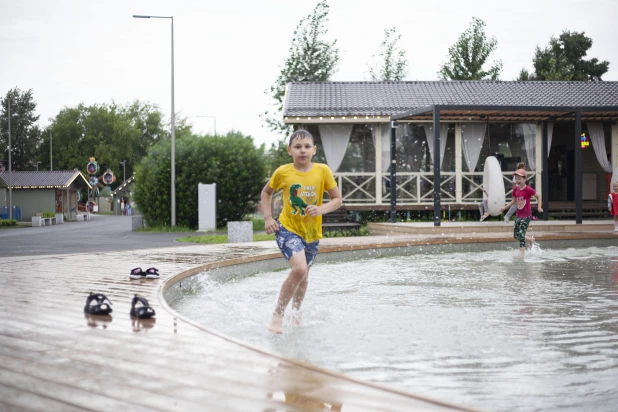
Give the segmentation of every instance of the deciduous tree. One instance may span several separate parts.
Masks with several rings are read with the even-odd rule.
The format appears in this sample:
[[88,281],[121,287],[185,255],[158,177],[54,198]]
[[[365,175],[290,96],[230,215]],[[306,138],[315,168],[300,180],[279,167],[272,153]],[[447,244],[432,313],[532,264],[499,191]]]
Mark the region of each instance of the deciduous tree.
[[39,127],[36,123],[40,117],[35,114],[36,106],[32,89],[23,92],[18,88],[13,88],[7,92],[6,96],[0,101],[0,161],[8,169],[8,128],[9,112],[8,107],[10,103],[11,129],[11,164],[12,170],[21,171],[36,170],[37,160],[37,149],[40,144],[41,134]]
[[368,70],[371,80],[376,81],[402,81],[407,74],[407,68],[408,64],[405,50],[400,47],[399,43],[401,36],[396,33],[395,27],[384,30],[385,37],[380,47],[380,51],[377,56],[373,54],[372,59],[377,61],[370,65]]
[[261,117],[264,123],[270,130],[286,134],[290,132],[291,128],[283,122],[282,116],[285,92],[288,83],[298,81],[328,81],[335,72],[339,59],[339,50],[336,45],[336,40],[330,42],[326,40],[327,30],[325,25],[328,21],[329,7],[326,0],[323,0],[317,4],[312,13],[301,20],[295,29],[288,56],[285,61],[280,73],[275,82],[267,92],[274,101],[274,110],[265,112]]
[[498,80],[502,69],[502,63],[500,60],[496,61],[486,70],[483,69],[489,57],[496,49],[498,44],[496,38],[487,39],[485,32],[485,24],[483,20],[477,18],[473,18],[469,28],[464,31],[456,43],[449,48],[449,61],[443,64],[438,73],[439,77],[444,80]]
[[584,59],[593,43],[592,39],[586,36],[584,32],[579,33],[566,30],[557,38],[551,37],[548,46],[543,49],[537,46],[533,60],[534,71],[531,73],[523,68],[517,80],[577,81],[602,81],[602,75],[608,71],[609,61],[600,61],[596,58]]

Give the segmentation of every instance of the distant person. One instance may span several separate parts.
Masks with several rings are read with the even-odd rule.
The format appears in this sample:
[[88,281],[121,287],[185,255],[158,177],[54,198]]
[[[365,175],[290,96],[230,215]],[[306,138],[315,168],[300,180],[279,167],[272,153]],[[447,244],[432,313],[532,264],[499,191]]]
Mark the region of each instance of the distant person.
[[530,200],[534,196],[538,202],[538,211],[543,212],[541,197],[532,187],[526,185],[527,173],[524,169],[518,169],[514,174],[517,186],[513,190],[513,199],[506,205],[499,210],[501,212],[516,204],[516,219],[514,227],[514,238],[518,240],[521,253],[524,254],[527,241],[531,248],[535,239],[531,236],[525,236],[532,217],[532,209]]
[[[263,189],[261,195],[261,206],[267,234],[275,233],[277,244],[285,258],[289,263],[291,270],[281,288],[276,306],[268,329],[275,334],[281,334],[284,314],[288,303],[293,299],[292,308],[299,311],[308,285],[308,272],[318,252],[319,240],[322,236],[322,216],[339,208],[342,203],[341,195],[331,171],[327,165],[318,163],[311,163],[317,149],[312,135],[305,130],[297,130],[289,137],[288,152],[292,157],[293,163],[284,165],[275,170],[270,180]],[[283,191],[283,209],[277,220],[273,219],[271,211],[272,195],[279,190]],[[322,204],[325,190],[329,194],[330,202]]]
[[[510,219],[516,211],[516,206],[512,205],[509,209],[504,218],[504,223],[509,223]],[[525,170],[525,163],[521,162],[517,164],[516,169],[516,170],[523,169]],[[513,176],[512,183],[512,190],[514,190],[517,185],[516,186],[515,176]]]
[[613,190],[608,196],[608,209],[614,217],[614,232],[618,234],[618,181],[615,181],[612,186]]
[[124,198],[122,198],[120,204],[121,214],[124,215],[125,213],[125,203]]
[[483,194],[483,199],[481,203],[480,205],[479,203],[479,210],[481,215],[480,220],[481,222],[485,220],[489,215],[488,202],[488,196],[489,196],[487,192],[484,188],[482,188]]

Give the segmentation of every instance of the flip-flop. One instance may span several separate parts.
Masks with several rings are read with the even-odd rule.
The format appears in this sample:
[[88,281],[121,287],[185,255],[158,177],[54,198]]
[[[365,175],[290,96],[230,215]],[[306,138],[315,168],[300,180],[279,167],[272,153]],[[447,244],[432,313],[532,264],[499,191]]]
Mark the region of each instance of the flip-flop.
[[[87,298],[85,307],[84,308],[84,312],[89,314],[96,315],[107,315],[113,311],[110,305],[112,305],[111,301],[104,295],[99,293],[97,294],[90,292],[90,294]],[[109,303],[105,303],[106,300]]]
[[[141,319],[145,319],[153,317],[156,314],[153,308],[149,306],[149,304],[146,299],[135,294],[134,299],[133,297],[130,313],[130,315]],[[142,305],[136,307],[139,302]]]

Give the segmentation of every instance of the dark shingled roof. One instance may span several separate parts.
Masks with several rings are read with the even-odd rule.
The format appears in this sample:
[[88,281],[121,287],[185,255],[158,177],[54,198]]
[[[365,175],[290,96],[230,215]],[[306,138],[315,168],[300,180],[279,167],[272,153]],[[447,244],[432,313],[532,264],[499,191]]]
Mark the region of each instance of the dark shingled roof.
[[[72,171],[13,171],[11,175],[11,186],[15,188],[67,188],[74,180],[79,179],[82,183],[78,186],[90,187],[86,179],[81,174],[79,170],[76,169]],[[4,187],[8,187],[9,175],[9,171],[0,172],[0,185]]]
[[543,106],[554,107],[618,107],[618,82],[599,81],[595,82],[503,81],[407,81],[405,82],[293,82],[288,84],[284,112],[284,116],[389,116],[408,111],[435,105],[522,106],[535,107]]

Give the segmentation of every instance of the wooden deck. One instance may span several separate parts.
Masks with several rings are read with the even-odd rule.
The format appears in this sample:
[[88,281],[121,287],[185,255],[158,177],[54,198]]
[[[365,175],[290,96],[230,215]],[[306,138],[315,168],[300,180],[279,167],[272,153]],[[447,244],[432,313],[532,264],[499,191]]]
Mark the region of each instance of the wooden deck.
[[[173,277],[181,277],[214,266],[281,257],[272,241],[247,244],[197,246],[105,253],[0,258],[0,410],[66,411],[85,410],[115,411],[119,410],[296,411],[336,410],[355,411],[469,410],[396,390],[355,380],[336,373],[260,351],[184,320],[167,309],[167,305],[159,300],[164,283]],[[432,233],[412,235],[326,239],[322,241],[321,253],[415,245],[477,242],[480,236],[485,241],[513,241],[500,232],[482,234],[469,232],[454,235]],[[83,315],[83,307],[89,291],[105,293],[113,303],[112,321]],[[157,312],[156,319],[149,321],[132,320],[129,315],[130,303],[134,293],[146,297]],[[537,232],[537,239],[554,236],[571,238],[618,239],[603,227],[596,227],[587,231],[546,233]],[[160,269],[163,278],[155,280],[130,280],[128,274],[133,267],[152,267]]]
[[[117,411],[178,410],[238,411],[337,410],[371,410],[396,411],[425,410],[466,410],[437,401],[432,401],[406,393],[360,382],[329,371],[255,350],[196,327],[170,313],[158,298],[161,286],[170,277],[206,265],[228,264],[248,259],[281,258],[272,241],[260,244],[199,246],[107,253],[0,258],[0,410],[66,411],[83,410]],[[83,308],[89,291],[104,293],[113,303],[112,321],[84,315]],[[128,314],[134,292],[146,297],[157,313],[153,321],[132,320]],[[159,268],[163,279],[151,280],[129,280],[129,270],[138,266],[145,269],[152,266]]]

